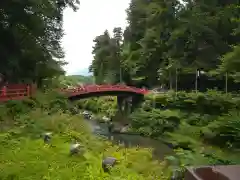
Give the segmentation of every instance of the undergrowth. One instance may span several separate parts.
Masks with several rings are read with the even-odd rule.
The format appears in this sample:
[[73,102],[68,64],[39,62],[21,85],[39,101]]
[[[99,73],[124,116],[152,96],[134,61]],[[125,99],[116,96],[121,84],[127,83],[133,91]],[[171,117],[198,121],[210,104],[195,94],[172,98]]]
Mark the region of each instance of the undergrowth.
[[[239,112],[240,108],[240,98],[232,95],[233,94],[227,94],[213,90],[209,90],[208,92],[202,93],[191,92],[193,93],[180,92],[176,93],[172,92],[163,94],[151,94],[147,96],[141,106],[132,113],[129,117],[131,124],[130,131],[164,141],[176,150],[176,157],[183,166],[190,165],[236,164],[240,164],[240,156],[239,152],[240,146],[239,142],[240,138],[239,129],[240,131],[240,116]],[[86,102],[92,105],[87,107],[99,107],[99,104],[103,104],[111,109],[113,102],[99,99],[97,104],[92,101]]]
[[[81,117],[77,115],[72,115],[68,109],[68,104],[63,97],[59,96],[49,92],[48,95],[39,93],[35,98],[22,101],[13,101],[6,104],[2,104],[0,108],[0,128],[0,179],[5,180],[24,180],[42,179],[61,180],[73,179],[100,180],[122,180],[126,179],[133,180],[138,180],[167,179],[169,172],[164,162],[153,161],[151,155],[151,151],[147,149],[132,148],[128,149],[114,145],[107,141],[91,134],[87,125]],[[102,158],[107,156],[112,156],[118,159],[119,163],[115,167],[111,169],[110,173],[105,173],[101,166]],[[79,155],[73,156],[69,156],[70,144],[76,140],[83,146],[82,151]],[[45,144],[40,135],[45,132],[53,132],[50,144]]]

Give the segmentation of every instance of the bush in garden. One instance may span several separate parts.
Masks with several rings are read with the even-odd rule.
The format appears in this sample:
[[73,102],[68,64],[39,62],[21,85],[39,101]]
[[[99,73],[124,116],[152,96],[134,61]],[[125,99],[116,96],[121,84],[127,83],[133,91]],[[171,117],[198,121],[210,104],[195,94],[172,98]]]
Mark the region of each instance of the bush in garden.
[[229,114],[222,116],[221,116],[217,119],[208,125],[203,131],[203,137],[206,141],[210,141],[212,143],[222,147],[235,148],[240,148],[240,113],[238,112],[230,112]]
[[217,115],[226,113],[231,110],[239,108],[239,104],[240,100],[239,98],[233,98],[231,94],[227,94],[220,92],[212,90],[210,90],[205,93],[193,93],[195,92],[190,93],[182,92],[174,93],[170,93],[155,95],[151,95],[146,98],[146,99],[151,101],[150,104],[155,104],[156,108],[163,109],[180,109],[180,110],[188,112],[192,112],[204,114]]
[[184,121],[185,121],[190,125],[201,127],[203,127],[207,125],[213,121],[217,119],[216,118],[219,116],[215,116],[207,114],[191,113],[184,113],[183,117]]
[[181,115],[178,111],[162,110],[157,110],[145,111],[141,109],[138,110],[131,114],[130,119],[133,130],[134,129],[138,131],[139,129],[143,134],[144,129],[146,130],[146,134],[148,134],[155,137],[160,135],[167,131],[170,132],[177,128],[180,122]]

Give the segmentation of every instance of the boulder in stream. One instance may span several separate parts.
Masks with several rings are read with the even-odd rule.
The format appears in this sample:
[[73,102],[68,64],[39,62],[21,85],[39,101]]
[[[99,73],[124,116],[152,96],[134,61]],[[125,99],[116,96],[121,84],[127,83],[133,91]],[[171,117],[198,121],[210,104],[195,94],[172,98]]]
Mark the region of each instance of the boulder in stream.
[[89,112],[85,111],[83,111],[82,115],[83,115],[85,119],[90,119],[91,115]]
[[128,125],[123,127],[122,127],[120,131],[122,133],[127,133],[129,130],[130,126]]
[[104,122],[108,122],[112,120],[111,119],[105,116],[103,116],[102,119]]

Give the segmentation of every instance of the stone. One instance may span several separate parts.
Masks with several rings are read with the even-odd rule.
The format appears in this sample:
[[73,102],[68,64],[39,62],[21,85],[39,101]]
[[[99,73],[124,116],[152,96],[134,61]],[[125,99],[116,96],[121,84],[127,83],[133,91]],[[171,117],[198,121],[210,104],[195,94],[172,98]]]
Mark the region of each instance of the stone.
[[70,155],[78,154],[80,152],[82,145],[81,147],[80,143],[73,143],[75,144],[71,144],[70,149]]
[[83,115],[85,119],[90,119],[91,115],[89,112],[85,111],[81,114]]
[[43,139],[45,143],[49,143],[50,142],[52,133],[50,132],[45,133],[43,135]]
[[105,172],[109,172],[109,169],[114,166],[117,162],[117,159],[113,157],[108,157],[104,159],[103,159],[102,163],[102,167],[104,171]]
[[110,120],[111,119],[105,116],[103,116],[102,119],[104,122],[109,122]]
[[129,125],[125,125],[127,126],[122,127],[120,131],[121,133],[125,133],[129,131],[130,126]]

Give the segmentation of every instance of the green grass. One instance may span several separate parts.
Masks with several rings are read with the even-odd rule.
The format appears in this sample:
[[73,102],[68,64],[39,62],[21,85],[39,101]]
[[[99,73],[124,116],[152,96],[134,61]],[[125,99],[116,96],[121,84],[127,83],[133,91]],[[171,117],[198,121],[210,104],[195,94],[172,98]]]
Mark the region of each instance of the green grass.
[[[9,123],[7,127],[1,130],[0,135],[0,179],[5,180],[15,179],[22,180],[48,179],[55,180],[73,180],[77,179],[86,180],[138,180],[167,179],[169,174],[164,162],[152,161],[150,149],[143,149],[135,148],[127,149],[113,145],[109,142],[94,136],[89,132],[88,127],[84,122],[80,116],[74,116],[59,112],[49,116],[46,112],[36,109],[24,115],[20,115]],[[105,173],[101,167],[101,159],[106,156],[113,156],[118,159],[119,164],[113,168],[110,173]],[[69,152],[70,144],[73,140],[77,140],[84,146],[83,153],[76,156],[69,156]],[[46,145],[40,137],[40,135],[47,131],[53,132],[52,140],[50,145]],[[5,121],[1,121],[2,126]]]

